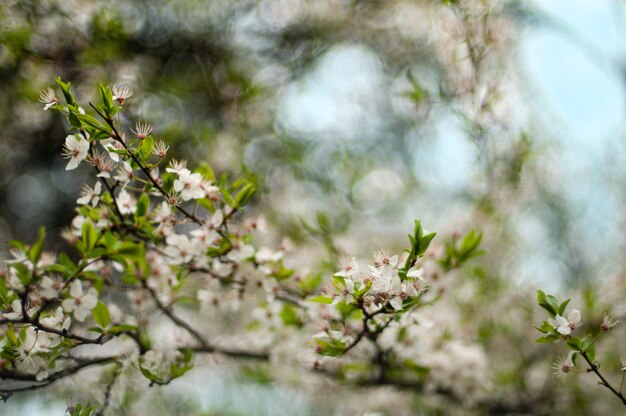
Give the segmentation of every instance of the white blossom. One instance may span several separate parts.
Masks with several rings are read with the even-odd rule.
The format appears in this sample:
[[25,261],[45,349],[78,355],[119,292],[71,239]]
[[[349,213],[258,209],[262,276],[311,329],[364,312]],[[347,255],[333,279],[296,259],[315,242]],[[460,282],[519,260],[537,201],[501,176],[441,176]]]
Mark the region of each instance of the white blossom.
[[90,204],[95,207],[98,203],[100,198],[101,188],[101,182],[96,182],[93,189],[89,186],[85,184],[82,189],[80,197],[77,200],[77,204],[84,205]]
[[192,173],[187,169],[182,169],[178,175],[178,179],[174,181],[174,191],[180,193],[181,198],[185,201],[192,199],[204,198],[206,192],[201,188],[202,180],[202,176],[198,173]]
[[70,159],[66,167],[66,170],[72,170],[76,168],[87,156],[90,144],[88,140],[80,137],[80,135],[77,134],[73,135],[67,135],[64,146],[63,153],[62,153],[64,157]]
[[232,263],[221,262],[220,260],[216,259],[214,259],[211,265],[211,269],[214,274],[220,277],[226,277],[232,274],[233,270],[233,266]]
[[581,312],[577,309],[573,309],[568,315],[567,319],[557,314],[554,319],[549,319],[549,323],[556,329],[556,331],[563,335],[570,335],[572,331],[582,323],[581,318]]
[[480,395],[487,385],[488,358],[480,345],[467,344],[460,341],[449,341],[441,349],[432,352],[425,357],[425,365],[431,369],[428,375],[429,383],[451,390],[458,397],[463,397],[466,401],[470,401]]
[[41,92],[39,101],[45,104],[44,108],[43,109],[47,111],[49,109],[53,106],[59,103],[59,101],[55,94],[54,90],[50,88],[47,88],[47,89]]
[[227,253],[227,258],[232,261],[238,263],[250,258],[254,255],[254,247],[250,245],[246,244],[242,244],[237,242],[235,242],[232,249]]
[[351,277],[358,273],[359,269],[356,259],[353,257],[349,259],[344,258],[340,260],[340,264],[341,270],[335,274],[335,276],[346,277]]
[[134,214],[136,207],[136,202],[134,198],[125,190],[121,190],[117,197],[117,201],[118,207],[122,215],[130,214]]
[[119,162],[120,158],[120,154],[115,152],[115,150],[124,150],[123,145],[118,141],[112,138],[107,138],[109,139],[105,139],[98,141],[104,148],[108,153],[110,158],[115,162]]
[[202,253],[203,248],[203,244],[197,241],[191,241],[186,235],[172,234],[166,238],[167,245],[163,250],[166,255],[168,255],[172,264],[181,264],[190,262],[193,258],[195,256]]
[[22,310],[22,304],[20,300],[16,298],[11,304],[8,311],[0,314],[3,318],[3,319],[7,319],[12,320],[20,319],[23,317]]
[[136,135],[140,140],[144,140],[152,131],[152,127],[147,123],[137,123],[135,127],[135,130],[131,129],[132,132],[136,134]]
[[570,351],[567,357],[561,357],[551,366],[554,371],[555,375],[560,376],[564,375],[570,372],[575,366],[573,360],[574,351]]
[[118,164],[117,175],[113,179],[120,181],[124,186],[133,180],[135,176],[132,168],[130,164],[126,161],[122,161],[122,162]]
[[413,266],[412,268],[408,270],[407,275],[407,277],[415,279],[423,280],[424,278],[424,272],[423,268],[418,268],[417,266]]
[[141,359],[141,367],[159,376],[163,376],[170,368],[172,364],[182,359],[183,356],[181,352],[175,349],[169,349],[163,350],[157,349],[153,349],[146,352]]
[[77,321],[83,322],[89,314],[95,307],[98,301],[98,294],[95,288],[91,288],[86,292],[83,291],[81,280],[74,280],[70,286],[70,293],[71,297],[63,300],[62,305],[63,309],[67,312],[72,312]]
[[113,86],[112,89],[112,94],[113,94],[112,98],[113,100],[118,102],[120,106],[121,105],[124,105],[127,99],[133,95],[134,93],[131,89],[125,86]]
[[46,299],[55,299],[63,288],[63,282],[59,279],[53,279],[47,276],[44,276],[41,281],[40,285],[41,291],[41,296]]
[[162,140],[158,140],[155,144],[151,154],[153,154],[158,157],[161,158],[165,157],[169,148]]
[[182,160],[178,161],[179,160],[172,159],[169,165],[166,169],[167,172],[178,174],[184,170],[186,170],[187,162],[186,160]]

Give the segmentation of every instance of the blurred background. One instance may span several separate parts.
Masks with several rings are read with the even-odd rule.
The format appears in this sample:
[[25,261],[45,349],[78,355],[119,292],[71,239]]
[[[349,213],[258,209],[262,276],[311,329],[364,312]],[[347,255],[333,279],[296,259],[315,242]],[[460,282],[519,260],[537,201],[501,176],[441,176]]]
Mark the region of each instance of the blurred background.
[[346,253],[365,256],[377,248],[401,249],[415,217],[444,237],[476,227],[483,230],[488,254],[482,261],[481,274],[523,286],[562,291],[623,275],[626,171],[624,96],[626,81],[626,18],[624,1],[373,0],[163,1],[72,0],[26,1],[2,1],[0,12],[0,253],[10,239],[33,240],[40,224],[49,228],[50,248],[59,248],[58,233],[70,221],[81,185],[91,173],[87,165],[68,173],[59,153],[68,129],[56,112],[44,112],[37,96],[59,76],[71,83],[81,103],[94,98],[98,82],[128,86],[136,92],[127,105],[128,127],[141,120],[153,124],[155,136],[169,143],[171,156],[188,159],[191,167],[203,161],[231,177],[250,171],[261,185],[251,211],[264,213],[277,232],[304,244],[316,244],[332,259]]

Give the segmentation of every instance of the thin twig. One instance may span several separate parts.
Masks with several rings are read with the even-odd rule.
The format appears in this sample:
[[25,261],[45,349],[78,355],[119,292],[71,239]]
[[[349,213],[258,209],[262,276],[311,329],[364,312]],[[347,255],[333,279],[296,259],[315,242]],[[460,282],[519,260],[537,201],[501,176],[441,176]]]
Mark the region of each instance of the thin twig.
[[581,356],[583,357],[590,367],[590,370],[595,373],[600,380],[601,380],[600,384],[603,385],[607,388],[616,396],[621,400],[622,404],[626,406],[626,399],[621,392],[617,391],[605,378],[600,372],[598,366],[593,362],[592,362],[590,358],[586,352],[581,352]]

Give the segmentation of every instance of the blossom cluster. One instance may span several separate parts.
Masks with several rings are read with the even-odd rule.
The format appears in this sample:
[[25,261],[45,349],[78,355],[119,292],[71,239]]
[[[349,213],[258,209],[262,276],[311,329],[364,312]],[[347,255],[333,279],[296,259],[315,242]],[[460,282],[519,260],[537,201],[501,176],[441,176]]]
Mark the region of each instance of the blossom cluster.
[[[66,102],[62,105],[51,88],[40,96],[46,110],[58,110],[68,119],[71,129],[62,149],[69,171],[88,163],[95,171],[96,182],[84,186],[77,200],[76,216],[61,235],[76,248],[74,253],[57,255],[43,251],[45,230],[31,246],[13,241],[12,259],[4,260],[0,288],[0,377],[30,382],[17,388],[0,386],[0,391],[6,396],[23,389],[41,388],[90,366],[114,365],[116,376],[133,372],[154,384],[167,384],[192,368],[194,352],[277,361],[289,334],[306,334],[300,360],[312,371],[340,378],[355,360],[363,362],[365,370],[352,375],[356,382],[427,383],[467,399],[487,377],[484,353],[472,340],[448,340],[426,323],[422,309],[437,302],[441,293],[430,293],[424,267],[425,255],[435,234],[424,231],[418,220],[410,237],[410,248],[401,256],[377,250],[371,263],[362,268],[354,257],[344,258],[329,280],[322,274],[288,267],[292,240],[284,239],[277,245],[256,243],[269,227],[263,216],[244,216],[244,208],[256,190],[253,179],[241,178],[231,183],[224,177],[218,180],[208,164],[192,170],[184,160],[166,160],[169,148],[163,141],[155,139],[152,126],[138,121],[128,134],[115,119],[134,93],[126,87],[99,87],[101,103],[91,106],[96,115],[91,115],[78,105],[67,83],[57,80]],[[480,235],[470,231],[460,250],[447,250],[437,262],[446,271],[479,254]],[[230,333],[210,338],[205,323],[195,319],[189,310],[235,322],[227,328]],[[456,356],[468,362],[461,378],[445,357]],[[89,345],[101,354],[88,358],[73,353],[76,348]],[[163,337],[162,325],[172,325],[171,337]],[[294,348],[289,351],[297,356],[302,349]],[[432,340],[424,349],[423,340]]]
[[[605,387],[626,406],[626,397],[622,391],[623,387],[624,374],[622,374],[622,381],[618,389],[611,384],[600,371],[600,365],[596,358],[597,352],[597,341],[620,322],[614,317],[605,313],[602,321],[583,337],[576,336],[574,332],[583,325],[581,312],[577,309],[572,309],[565,318],[564,313],[570,302],[570,298],[560,303],[556,297],[538,290],[537,295],[538,304],[547,312],[549,318],[542,322],[541,326],[535,327],[544,334],[536,341],[540,343],[550,343],[563,341],[569,349],[567,356],[559,358],[552,367],[557,377],[573,372],[594,372],[600,380],[599,384]],[[583,368],[576,362],[584,360]],[[624,372],[623,362],[619,371]]]

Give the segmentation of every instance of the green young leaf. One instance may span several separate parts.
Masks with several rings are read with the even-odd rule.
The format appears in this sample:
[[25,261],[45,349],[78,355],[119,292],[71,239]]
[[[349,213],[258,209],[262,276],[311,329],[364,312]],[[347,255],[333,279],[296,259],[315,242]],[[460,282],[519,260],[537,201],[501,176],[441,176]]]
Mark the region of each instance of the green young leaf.
[[562,316],[563,316],[564,313],[566,308],[570,301],[570,299],[568,299],[561,303],[561,304],[558,308],[558,314]]
[[595,356],[595,343],[598,338],[597,336],[589,335],[582,340],[581,348],[583,352],[591,353],[592,352]]
[[325,296],[323,295],[319,295],[308,299],[308,301],[318,303],[327,304],[331,304],[333,301],[333,299]]
[[465,237],[461,240],[461,244],[459,250],[462,255],[465,255],[470,253],[476,249],[480,243],[482,239],[482,233],[478,232],[472,228]]
[[[557,303],[552,301],[548,299],[548,295],[546,295],[542,290],[537,290],[537,300],[539,305],[544,309],[553,317],[557,314]],[[555,297],[550,297],[553,298]]]
[[90,221],[85,221],[82,227],[82,232],[81,239],[83,251],[83,256],[88,256],[95,246],[97,242],[98,238],[98,233],[93,225]]
[[280,267],[276,272],[271,275],[273,277],[277,280],[280,281],[285,280],[291,277],[295,272],[295,270],[286,268],[282,265],[282,262],[280,262]]
[[129,242],[123,242],[116,251],[116,255],[117,254],[124,256],[132,260],[138,260],[144,257],[144,249],[142,245]]
[[572,349],[576,351],[581,352],[583,351],[583,342],[580,338],[576,337],[571,337],[566,340],[566,344]]
[[213,183],[215,183],[216,179],[214,172],[211,166],[206,163],[201,163],[201,164],[197,170],[197,172],[201,174],[203,177],[207,179]]
[[546,321],[544,321],[540,327],[534,326],[536,329],[544,333],[548,333],[554,331],[554,327],[551,325]]
[[252,184],[248,184],[238,192],[235,198],[233,208],[239,208],[245,205],[251,197],[252,197],[256,190],[255,186]]
[[360,297],[369,291],[372,286],[373,282],[370,280],[358,290],[354,292],[354,297],[358,298]]
[[584,349],[584,352],[586,352],[589,358],[592,362],[595,361],[596,354],[596,350],[595,343],[591,343],[589,346]]
[[112,130],[107,126],[102,125],[99,121],[92,116],[88,114],[81,114],[77,112],[73,113],[80,122],[82,127],[94,129],[105,133],[108,135],[112,135]]
[[417,253],[418,256],[422,256],[427,250],[431,242],[437,234],[433,232],[422,237],[421,242],[420,240],[419,250]]
[[124,332],[136,332],[138,331],[138,327],[134,325],[124,324],[120,324],[122,325],[116,325],[111,327],[108,331],[109,334],[116,334]]
[[63,94],[68,105],[77,105],[75,100],[70,90],[70,83],[64,83],[59,76],[56,80],[57,85],[59,86]]
[[294,326],[298,327],[302,326],[302,323],[298,316],[296,308],[292,304],[285,303],[279,314],[279,315],[283,322],[287,326]]
[[323,280],[322,274],[311,275],[300,280],[300,287],[304,294],[314,293],[321,284]]
[[104,334],[105,332],[103,328],[97,327],[91,327],[87,329],[87,331],[96,333],[100,334]]
[[137,204],[135,212],[135,220],[136,220],[145,216],[149,208],[150,204],[150,200],[149,196],[145,193],[143,193],[139,198]]
[[335,357],[340,355],[344,352],[345,346],[344,344],[337,340],[332,340],[328,341],[324,340],[316,340],[318,346],[317,351],[320,355],[329,356],[335,356]]
[[113,110],[116,108],[113,102],[113,95],[111,89],[107,86],[106,86],[101,83],[99,83],[98,87],[100,95],[102,102],[103,108],[105,111],[105,116],[110,119],[114,116]]
[[143,161],[146,162],[149,160],[153,150],[155,142],[154,143],[154,138],[151,136],[147,136],[142,142],[139,148],[139,153]]
[[411,360],[405,360],[403,363],[405,368],[409,369],[410,370],[416,375],[421,377],[426,375],[431,371],[430,368],[423,366],[420,365]]
[[42,252],[45,239],[45,227],[39,227],[39,233],[38,237],[36,241],[29,249],[27,254],[29,259],[33,264],[37,264],[37,263]]
[[63,273],[65,277],[69,277],[75,273],[77,269],[77,265],[72,261],[66,253],[61,253],[58,258],[58,265],[65,267],[68,270],[65,272],[61,272]]
[[539,343],[553,343],[558,341],[562,338],[558,335],[554,334],[550,334],[546,335],[536,339],[536,342]]
[[140,364],[139,368],[143,376],[152,382],[157,382],[161,381],[158,376],[154,374],[142,366]]
[[12,265],[13,269],[15,270],[19,281],[25,286],[29,285],[32,281],[32,274],[28,268],[22,263],[16,263]]
[[420,220],[415,220],[414,223],[414,231],[413,235],[414,237],[418,242],[421,241],[421,240],[423,236],[423,231],[422,227],[421,222]]
[[105,328],[109,325],[110,321],[110,315],[108,310],[106,306],[103,302],[99,301],[95,308],[93,309],[92,313],[94,320],[100,327]]

